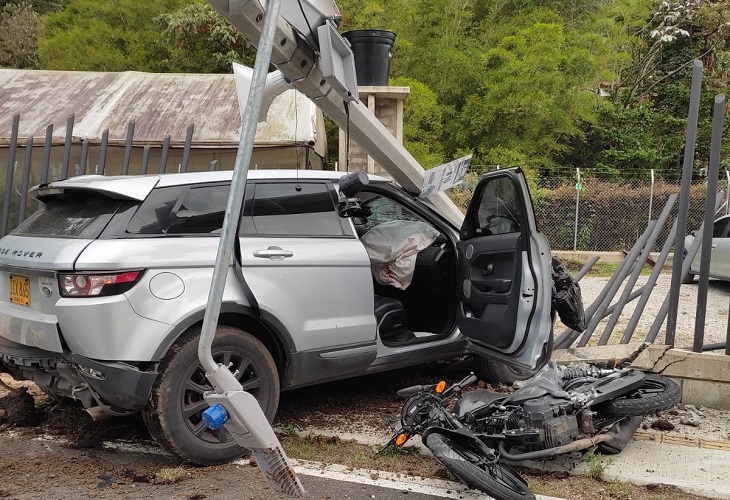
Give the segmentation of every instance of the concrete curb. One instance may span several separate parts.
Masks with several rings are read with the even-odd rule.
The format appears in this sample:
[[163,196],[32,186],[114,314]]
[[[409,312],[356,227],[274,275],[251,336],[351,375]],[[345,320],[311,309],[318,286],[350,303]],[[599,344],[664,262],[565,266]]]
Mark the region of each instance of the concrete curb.
[[[660,345],[651,345],[641,353],[632,365],[638,368],[667,376],[678,382],[682,389],[682,403],[721,409],[730,409],[730,356],[716,353],[696,353]],[[588,363],[601,362],[615,358],[624,358],[637,351],[642,343],[626,344],[563,349],[554,351],[553,357],[558,363],[584,362]]]

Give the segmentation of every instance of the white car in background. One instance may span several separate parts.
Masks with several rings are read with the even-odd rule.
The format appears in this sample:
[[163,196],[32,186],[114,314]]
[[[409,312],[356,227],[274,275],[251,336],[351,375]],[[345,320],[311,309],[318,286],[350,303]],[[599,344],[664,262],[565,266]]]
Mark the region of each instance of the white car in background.
[[[730,281],[730,213],[715,220],[712,229],[712,244],[709,271],[709,276],[716,279]],[[682,282],[689,283],[694,282],[695,276],[699,274],[702,248],[700,247],[691,264],[689,273]],[[685,248],[689,248],[695,240],[694,233],[685,237]]]

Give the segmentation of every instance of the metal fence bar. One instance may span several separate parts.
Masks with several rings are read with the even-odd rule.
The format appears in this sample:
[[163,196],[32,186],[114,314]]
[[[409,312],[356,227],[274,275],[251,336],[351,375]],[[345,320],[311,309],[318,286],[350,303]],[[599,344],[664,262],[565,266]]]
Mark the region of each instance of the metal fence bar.
[[574,281],[579,282],[590,270],[601,257],[596,256],[592,256],[589,260],[576,275],[574,278]]
[[194,125],[190,124],[187,129],[186,138],[183,154],[182,163],[179,170],[181,172],[187,172],[188,165],[191,147],[193,134],[194,130]]
[[605,346],[622,312],[628,298],[631,293],[641,271],[651,250],[661,228],[657,221],[650,221],[646,230],[650,232],[638,258],[637,263],[633,265],[627,281],[624,286],[622,293],[616,303],[616,307],[614,313],[609,320],[597,344]]
[[70,158],[73,134],[73,129],[74,125],[75,115],[71,114],[67,119],[66,128],[66,133],[64,145],[64,150],[61,174],[61,179],[66,179],[68,176],[68,171],[70,162]]
[[[700,246],[701,239],[704,229],[704,222],[695,233],[695,238],[691,246],[687,249],[683,259],[675,254],[673,258],[676,262],[677,258],[682,261],[681,276],[685,276],[689,271],[690,265]],[[645,341],[651,343],[655,341],[662,324],[667,317],[670,305],[670,291],[667,295],[655,319],[650,328]],[[717,211],[721,202],[721,196],[718,195],[715,206]],[[679,230],[679,225],[677,220],[677,233]]]
[[23,173],[20,194],[20,202],[18,214],[18,223],[22,222],[26,216],[27,194],[28,194],[33,144],[34,138],[31,136],[26,139],[25,154],[23,168]]
[[87,166],[88,159],[89,141],[88,139],[83,139],[81,147],[81,154],[79,168],[79,175],[85,175]]
[[[627,343],[632,337],[637,325],[646,306],[656,283],[673,245],[676,236],[677,226],[677,221],[675,220],[668,236],[657,259],[654,267],[648,279],[639,302],[635,308],[631,318],[622,338],[620,343]],[[648,335],[646,342],[649,342]]]
[[46,130],[44,148],[43,158],[42,163],[40,184],[44,184],[48,182],[48,177],[49,171],[52,144],[53,124],[47,126]]
[[163,144],[161,155],[160,167],[159,172],[161,174],[165,173],[168,159],[168,155],[170,146],[170,139],[171,139],[170,135],[166,135],[164,139]]
[[109,130],[105,129],[102,134],[102,137],[100,145],[100,151],[99,162],[97,166],[97,174],[104,175],[105,171],[105,167],[106,161]]
[[141,174],[143,175],[147,174],[149,160],[151,147],[149,145],[145,145],[144,148],[142,160],[141,170]]
[[577,241],[578,227],[579,215],[580,185],[580,169],[576,167],[576,198],[575,211],[574,234],[574,240],[573,251],[577,251]]
[[650,197],[649,198],[648,221],[649,223],[652,219],[653,201],[653,200],[655,180],[655,176],[654,169],[651,169],[650,173],[651,175]]
[[130,120],[128,123],[127,134],[125,148],[121,173],[123,175],[128,175],[132,144],[134,134],[135,126],[135,120]]
[[700,267],[693,347],[693,352],[702,352],[702,347],[704,340],[705,325],[709,280],[710,258],[711,258],[713,233],[712,229],[714,223],[715,213],[712,195],[717,193],[719,170],[725,103],[725,94],[720,94],[715,97],[713,109],[713,121],[709,164],[708,168],[707,191],[704,224],[707,229],[703,234],[702,239]]
[[695,146],[697,131],[703,64],[700,60],[695,60],[693,64],[693,70],[687,126],[680,194],[680,200],[677,219],[678,223],[674,249],[675,258],[673,264],[669,298],[668,315],[665,344],[674,346],[677,321],[677,312],[682,275],[682,261],[680,257],[684,254],[684,239],[686,232],[692,171],[694,160]]
[[[644,266],[644,264],[649,256],[659,235],[670,215],[677,198],[677,194],[672,194],[668,200],[658,219],[650,222],[648,227],[653,227],[652,231],[643,250],[638,258],[638,264],[632,271],[616,306],[616,310],[609,320],[599,341],[599,345],[604,345],[606,344],[622,313],[625,305]],[[622,338],[622,344],[626,333]]]
[[608,292],[603,301],[598,307],[595,313],[590,320],[586,329],[579,341],[577,347],[584,347],[588,342],[594,332],[597,325],[601,320],[602,316],[625,279],[636,263],[637,258],[641,250],[645,245],[653,228],[647,227],[625,259],[628,263],[612,278],[606,286],[608,288]]
[[[629,265],[628,259],[623,259],[619,264],[611,279],[609,281],[589,307],[585,309],[585,317],[588,322],[593,317],[599,307],[603,302],[608,293],[610,283],[617,278],[619,274],[623,272],[622,270]],[[554,348],[569,348],[582,333],[571,329],[567,329],[554,340]]]
[[12,117],[11,134],[8,161],[5,182],[5,190],[3,202],[2,224],[0,228],[0,237],[4,236],[7,232],[8,228],[10,212],[10,205],[12,193],[12,186],[14,171],[16,151],[17,151],[17,140],[19,127],[20,115],[18,113]]
[[730,355],[730,300],[729,298],[728,319],[726,337],[725,349],[725,353],[726,355]]

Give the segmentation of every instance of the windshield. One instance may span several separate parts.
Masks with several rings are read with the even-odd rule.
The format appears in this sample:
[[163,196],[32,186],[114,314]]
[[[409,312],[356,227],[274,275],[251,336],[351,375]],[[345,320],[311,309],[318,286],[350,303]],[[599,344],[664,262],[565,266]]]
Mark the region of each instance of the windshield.
[[37,211],[20,224],[12,233],[13,235],[60,237],[94,239],[98,237],[123,202],[93,192],[85,191],[66,191],[51,198]]

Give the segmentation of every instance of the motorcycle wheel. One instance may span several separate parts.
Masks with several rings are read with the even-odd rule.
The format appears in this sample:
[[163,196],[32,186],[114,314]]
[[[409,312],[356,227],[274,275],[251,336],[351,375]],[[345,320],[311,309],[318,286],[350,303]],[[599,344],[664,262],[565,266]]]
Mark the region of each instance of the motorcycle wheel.
[[436,459],[461,481],[468,486],[501,500],[532,500],[536,498],[529,490],[526,482],[510,467],[506,464],[494,463],[486,463],[482,457],[441,434],[433,433],[428,435],[426,444]]
[[631,417],[648,415],[658,411],[669,409],[681,400],[681,389],[673,380],[657,375],[647,374],[641,386],[635,390],[618,398],[597,405],[593,408],[601,417],[606,418]]

